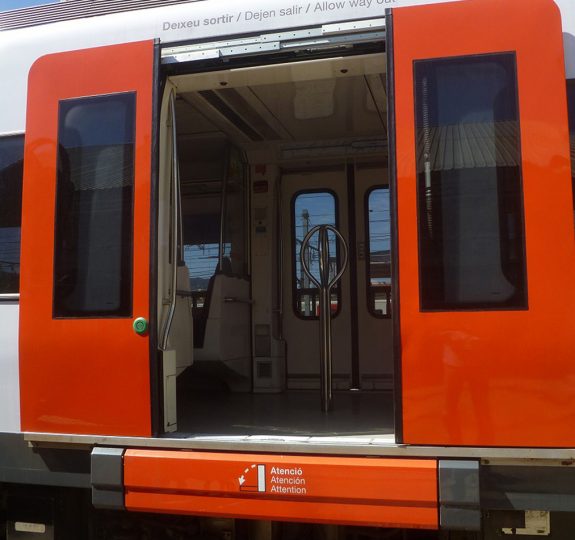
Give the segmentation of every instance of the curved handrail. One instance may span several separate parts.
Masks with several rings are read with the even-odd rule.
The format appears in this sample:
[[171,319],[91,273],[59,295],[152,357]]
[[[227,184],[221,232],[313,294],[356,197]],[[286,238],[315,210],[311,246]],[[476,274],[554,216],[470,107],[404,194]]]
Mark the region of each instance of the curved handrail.
[[[300,257],[300,262],[305,273],[318,288],[326,287],[330,289],[339,281],[346,269],[348,262],[348,246],[343,236],[333,225],[318,225],[310,229],[302,241],[299,255]],[[320,256],[320,266],[322,263],[322,251],[326,253],[327,263],[327,268],[329,268],[329,244],[327,244],[327,250],[321,248],[322,242],[322,235],[327,241],[327,231],[332,231],[341,242],[343,254],[343,263],[340,270],[336,274],[333,279],[325,284],[318,281],[312,273],[304,258],[305,252],[311,239],[319,230],[320,236],[319,242],[320,246],[319,252]],[[321,231],[325,231],[323,236]]]

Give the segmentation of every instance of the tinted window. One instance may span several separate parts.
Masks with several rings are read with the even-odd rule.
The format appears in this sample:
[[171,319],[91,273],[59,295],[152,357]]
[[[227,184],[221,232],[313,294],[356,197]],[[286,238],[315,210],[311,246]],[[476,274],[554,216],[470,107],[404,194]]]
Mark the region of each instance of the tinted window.
[[19,289],[20,261],[20,235],[23,163],[24,136],[19,136],[0,138],[0,294],[18,293]]
[[[202,169],[196,166],[195,171],[184,168],[182,187],[183,237],[184,241],[183,250],[184,260],[189,272],[196,316],[200,316],[202,311],[208,300],[208,293],[211,277],[220,272],[228,275],[243,276],[247,275],[246,238],[246,171],[240,150],[233,147],[222,147],[218,148],[216,156],[199,155],[197,160],[205,159],[204,164],[210,159],[211,166],[204,170],[204,178],[194,178],[194,174],[202,174]],[[214,176],[209,180],[205,178],[206,170]],[[230,159],[222,160],[222,155],[228,155]],[[190,159],[189,150],[186,157]],[[222,263],[220,268],[220,251]]]
[[368,307],[371,313],[377,316],[386,317],[391,316],[391,261],[390,208],[389,187],[381,187],[370,190],[367,197],[367,229],[368,239],[367,266],[368,278],[367,282],[368,292]]
[[183,216],[184,252],[184,260],[189,271],[191,291],[203,291],[207,290],[210,278],[216,273],[219,258],[220,234],[220,215],[219,210],[221,195],[216,197],[200,199],[212,212],[198,216],[194,215]]
[[135,94],[128,93],[62,101],[59,110],[56,234],[55,238],[54,313],[56,317],[103,316],[130,316],[132,309],[132,260]]
[[[304,192],[296,195],[293,202],[293,232],[295,241],[293,254],[295,275],[294,308],[298,315],[305,318],[317,318],[319,314],[319,291],[303,270],[300,260],[300,253],[302,242],[309,230],[318,225],[328,224],[336,227],[336,198],[331,192]],[[310,241],[309,248],[306,252],[307,265],[315,276],[319,277],[319,261],[317,243],[319,235],[316,234]],[[329,231],[330,272],[332,276],[336,274],[337,260],[337,245],[335,236]],[[335,285],[332,291],[331,301],[332,313],[338,312],[339,307],[339,286]]]
[[524,251],[523,215],[515,55],[511,53],[415,62],[418,195],[421,308],[436,310],[507,308],[525,308],[527,303]]
[[184,260],[189,272],[191,290],[194,294],[193,298],[196,317],[200,315],[199,310],[203,310],[206,300],[206,294],[212,277],[217,271],[219,261],[222,185],[222,181],[205,183],[199,182],[182,186],[183,228],[183,248]]

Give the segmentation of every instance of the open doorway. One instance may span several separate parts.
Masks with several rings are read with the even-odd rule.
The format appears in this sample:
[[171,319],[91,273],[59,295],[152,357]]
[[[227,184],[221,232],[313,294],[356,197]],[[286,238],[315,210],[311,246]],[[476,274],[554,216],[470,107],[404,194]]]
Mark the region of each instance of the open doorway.
[[[385,55],[380,53],[169,77],[162,110],[160,211],[159,216],[159,319],[160,345],[170,309],[169,300],[175,278],[177,285],[171,326],[164,342],[164,389],[165,429],[186,436],[322,436],[393,435],[393,375],[390,211],[387,166],[387,112]],[[303,236],[313,227],[322,224],[334,226],[343,236],[349,254],[347,268],[331,292],[334,409],[323,414],[320,405],[319,291],[301,269],[304,258],[312,272],[318,272],[317,247],[301,254]],[[344,262],[334,237],[330,237],[330,271],[335,275]]]

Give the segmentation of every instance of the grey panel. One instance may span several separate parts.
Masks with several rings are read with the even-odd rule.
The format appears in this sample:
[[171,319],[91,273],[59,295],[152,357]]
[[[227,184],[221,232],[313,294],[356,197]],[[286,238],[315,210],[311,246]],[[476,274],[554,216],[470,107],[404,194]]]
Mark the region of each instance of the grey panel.
[[25,440],[23,434],[0,433],[0,482],[20,484],[31,484],[51,486],[90,488],[90,456],[89,451],[85,449],[40,448],[32,446]]
[[558,467],[552,466],[482,466],[481,471],[481,506],[488,509],[517,510],[537,510],[571,512],[575,511],[575,467],[571,466]]
[[123,466],[123,462],[124,448],[97,448],[92,449],[91,460],[92,503],[96,508],[124,509]]
[[114,490],[105,490],[92,487],[92,504],[95,508],[106,509],[125,509],[124,494],[123,490],[116,491]]
[[479,509],[450,507],[441,505],[440,510],[440,527],[443,529],[473,531],[479,531],[481,528],[481,512]]
[[471,460],[439,460],[439,480],[440,524],[441,529],[475,531],[479,531],[481,527],[480,494],[479,481],[479,462]]
[[123,484],[123,459],[124,449],[120,448],[99,448],[97,447],[92,450],[91,457],[91,481],[92,485],[96,485],[102,488],[122,488]]
[[444,504],[467,505],[471,505],[478,506],[480,501],[479,478],[479,462],[466,460],[441,460],[439,463],[439,496],[440,502]]

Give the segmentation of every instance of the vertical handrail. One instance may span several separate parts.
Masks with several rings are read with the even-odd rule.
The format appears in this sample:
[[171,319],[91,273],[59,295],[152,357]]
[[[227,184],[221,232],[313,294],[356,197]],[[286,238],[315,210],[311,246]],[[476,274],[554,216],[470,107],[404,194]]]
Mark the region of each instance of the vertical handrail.
[[281,178],[276,183],[275,188],[277,195],[277,202],[276,202],[278,221],[278,231],[277,235],[278,239],[278,273],[277,277],[279,293],[277,315],[278,313],[278,338],[281,342],[284,338],[283,333],[283,323],[284,301],[283,297],[284,293],[284,281],[283,277],[284,271],[284,237],[283,206]]
[[179,256],[178,251],[178,242],[180,230],[180,189],[179,166],[177,148],[176,113],[175,112],[175,96],[173,92],[170,97],[170,106],[172,126],[172,194],[171,215],[172,219],[171,224],[172,228],[171,241],[171,258],[172,270],[169,308],[162,332],[160,343],[160,349],[163,351],[167,350],[169,335],[176,307],[177,295],[177,282],[178,260]]
[[[322,412],[327,412],[331,410],[333,405],[332,380],[332,346],[331,323],[331,290],[343,275],[348,263],[348,249],[346,241],[338,230],[330,225],[318,225],[311,229],[303,239],[299,255],[301,264],[305,273],[318,288],[320,293],[320,386]],[[329,264],[330,254],[328,232],[333,232],[342,245],[343,257],[343,264],[331,280]],[[318,232],[319,280],[313,275],[306,261],[305,253],[311,239]]]

